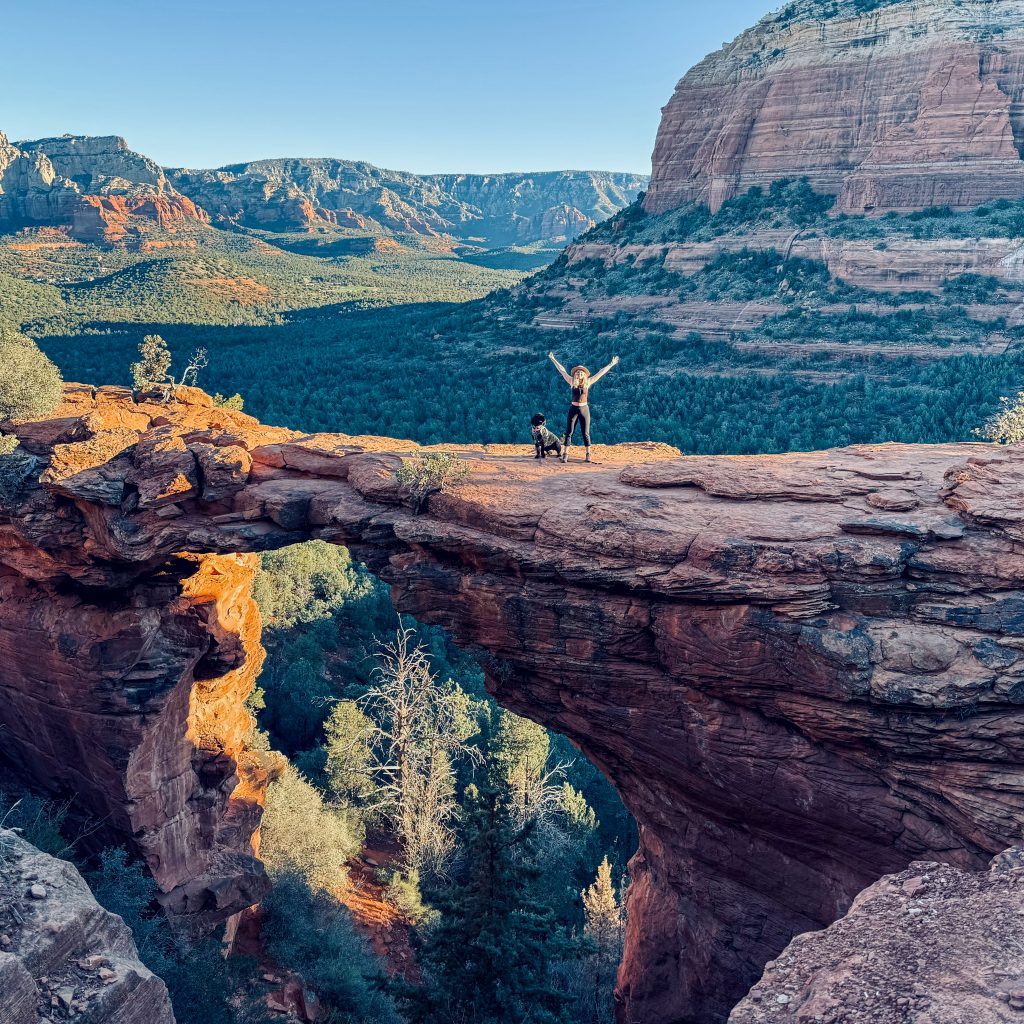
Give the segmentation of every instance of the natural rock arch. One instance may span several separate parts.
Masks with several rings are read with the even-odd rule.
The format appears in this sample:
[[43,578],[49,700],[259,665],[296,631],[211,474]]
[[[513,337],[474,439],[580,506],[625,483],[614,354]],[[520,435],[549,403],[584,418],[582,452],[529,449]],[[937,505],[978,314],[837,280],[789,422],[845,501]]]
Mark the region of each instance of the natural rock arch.
[[793,935],[836,919],[862,887],[918,858],[977,868],[1020,836],[1024,806],[1024,451],[983,445],[881,446],[782,456],[681,458],[654,444],[604,451],[601,466],[543,464],[512,456],[513,449],[460,449],[472,472],[455,493],[435,496],[425,515],[412,515],[394,480],[399,457],[416,446],[386,439],[297,435],[212,406],[206,395],[186,390],[168,407],[137,402],[126,389],[72,387],[54,418],[14,428],[46,469],[0,516],[0,724],[7,758],[37,783],[76,792],[111,836],[129,840],[146,856],[173,912],[219,920],[259,898],[266,884],[251,848],[266,773],[258,755],[244,749],[248,723],[242,704],[261,664],[258,617],[248,592],[257,551],[315,536],[345,544],[391,585],[396,606],[484,652],[489,687],[503,704],[567,735],[610,777],[640,824],[626,953],[619,981],[623,1022],[719,1021]]

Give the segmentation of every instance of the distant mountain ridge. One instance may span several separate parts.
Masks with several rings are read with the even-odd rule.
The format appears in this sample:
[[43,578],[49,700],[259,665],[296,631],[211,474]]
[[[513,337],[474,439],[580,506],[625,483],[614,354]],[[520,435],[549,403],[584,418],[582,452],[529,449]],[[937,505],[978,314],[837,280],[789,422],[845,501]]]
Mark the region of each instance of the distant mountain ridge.
[[282,159],[254,161],[213,170],[168,170],[171,183],[218,219],[249,226],[298,231],[323,224],[385,231],[484,239],[491,244],[510,245],[552,240],[569,241],[631,203],[647,183],[646,176],[615,172],[565,171],[530,173],[421,175],[384,169],[365,162],[330,159]]
[[421,175],[384,169],[365,162],[326,158],[258,160],[210,170],[166,169],[133,150],[120,136],[65,136],[12,143],[0,132],[0,232],[29,227],[62,227],[82,241],[125,242],[156,228],[171,231],[187,226],[243,227],[283,232],[329,230],[444,237],[486,248],[566,243],[634,201],[646,184],[647,176],[612,172],[568,171],[482,175]]

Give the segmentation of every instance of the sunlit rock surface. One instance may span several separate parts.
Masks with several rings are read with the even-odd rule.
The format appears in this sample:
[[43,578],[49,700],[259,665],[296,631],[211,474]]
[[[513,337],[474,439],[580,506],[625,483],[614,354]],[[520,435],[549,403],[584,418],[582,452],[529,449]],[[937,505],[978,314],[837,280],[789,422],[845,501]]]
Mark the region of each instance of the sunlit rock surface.
[[839,208],[853,213],[920,209],[932,206],[972,207],[993,199],[1019,197],[1024,185],[1024,106],[1024,4],[1017,0],[902,0],[874,5],[844,0],[825,8],[815,0],[800,0],[769,16],[687,72],[664,109],[653,157],[652,179],[643,205],[651,213],[663,212],[690,201],[706,202],[716,209],[728,198],[778,179],[808,176],[817,190],[839,195]]

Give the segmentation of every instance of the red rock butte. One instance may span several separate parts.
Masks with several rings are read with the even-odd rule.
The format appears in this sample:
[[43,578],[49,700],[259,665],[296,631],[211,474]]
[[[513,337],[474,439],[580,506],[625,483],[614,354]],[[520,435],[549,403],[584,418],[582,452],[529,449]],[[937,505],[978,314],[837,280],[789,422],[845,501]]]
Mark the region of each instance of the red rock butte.
[[818,191],[838,195],[838,209],[849,212],[913,211],[932,206],[973,207],[994,199],[1019,197],[1024,189],[1024,6],[1017,0],[902,0],[881,4],[866,12],[851,0],[839,0],[825,16],[818,0],[800,0],[767,17],[686,73],[664,110],[654,152],[652,178],[644,203],[647,212],[660,213],[692,201],[708,203],[714,210],[731,197],[782,178],[808,177]]
[[632,862],[627,948],[617,987],[621,1022],[720,1022],[794,935],[836,921],[864,887],[918,859],[976,871],[1020,836],[1024,817],[1024,450],[976,444],[871,446],[775,457],[687,457],[652,443],[598,450],[599,465],[535,462],[524,447],[451,449],[470,467],[467,480],[414,515],[395,478],[400,460],[424,449],[389,439],[296,434],[214,406],[203,393],[185,389],[167,406],[136,399],[127,389],[75,386],[51,419],[7,425],[38,458],[37,477],[0,510],[0,714],[4,756],[31,781],[76,797],[100,825],[95,842],[124,841],[145,856],[172,912],[202,928],[257,900],[267,884],[252,849],[268,767],[246,745],[250,722],[242,704],[260,668],[259,620],[249,593],[256,552],[314,537],[345,545],[390,584],[396,606],[481,652],[490,689],[502,704],[566,735],[612,780],[640,825],[640,848]]

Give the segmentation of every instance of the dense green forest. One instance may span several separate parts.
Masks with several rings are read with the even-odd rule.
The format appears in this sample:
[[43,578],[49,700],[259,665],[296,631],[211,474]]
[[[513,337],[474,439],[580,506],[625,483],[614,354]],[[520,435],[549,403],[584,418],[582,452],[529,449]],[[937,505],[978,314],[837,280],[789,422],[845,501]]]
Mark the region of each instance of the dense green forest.
[[[156,330],[165,335],[181,364],[191,348],[207,347],[211,363],[202,380],[207,389],[244,395],[247,410],[268,422],[304,429],[410,437],[424,442],[529,442],[529,416],[540,410],[557,424],[567,403],[566,388],[545,357],[552,347],[565,364],[580,362],[595,368],[620,353],[623,363],[596,386],[592,397],[595,441],[661,440],[691,452],[773,452],[882,441],[935,442],[971,438],[973,429],[1024,379],[1024,353],[1014,349],[1001,356],[961,355],[938,361],[876,355],[853,359],[738,349],[728,342],[709,342],[694,333],[680,340],[662,323],[627,318],[557,333],[515,323],[536,308],[530,295],[505,295],[457,307],[405,307],[326,318],[298,315],[286,325],[262,328],[187,327],[141,324],[86,341],[80,336],[43,338],[40,343],[70,379],[125,383],[141,337]],[[805,371],[839,375],[828,383],[799,375]]]
[[[567,263],[564,257],[525,281],[468,302],[417,301],[464,297],[485,280],[455,280],[464,293],[451,293],[448,274],[467,274],[465,265],[432,254],[314,257],[276,250],[245,235],[231,241],[232,251],[132,260],[120,253],[103,258],[125,264],[92,282],[70,286],[18,280],[5,303],[6,316],[33,337],[72,380],[125,383],[142,337],[157,332],[167,339],[180,367],[195,348],[208,349],[210,361],[201,381],[210,391],[243,394],[247,410],[267,421],[305,429],[411,437],[424,442],[528,442],[529,416],[542,410],[557,426],[567,403],[564,385],[545,358],[553,348],[565,364],[602,365],[618,353],[623,362],[594,389],[594,434],[596,441],[662,440],[689,452],[765,452],[895,440],[929,443],[966,438],[1024,378],[1021,329],[1006,320],[1022,298],[991,277],[963,274],[937,295],[874,293],[833,278],[823,263],[756,248],[757,231],[781,229],[865,237],[959,237],[1024,231],[1024,202],[1001,201],[961,214],[942,209],[878,218],[828,216],[833,197],[816,194],[805,182],[780,182],[732,199],[714,214],[700,205],[649,217],[638,203],[585,235],[583,241],[655,244],[750,236],[750,249],[722,255],[688,278],[658,263]],[[569,293],[591,300],[618,296],[662,296],[673,302],[775,303],[775,310],[758,325],[711,338],[641,311],[569,319],[561,330],[538,326],[533,318],[560,311]],[[352,287],[355,298],[339,301],[339,289]],[[257,299],[257,284],[278,300]],[[254,301],[231,299],[231,288]]]

